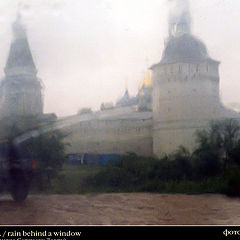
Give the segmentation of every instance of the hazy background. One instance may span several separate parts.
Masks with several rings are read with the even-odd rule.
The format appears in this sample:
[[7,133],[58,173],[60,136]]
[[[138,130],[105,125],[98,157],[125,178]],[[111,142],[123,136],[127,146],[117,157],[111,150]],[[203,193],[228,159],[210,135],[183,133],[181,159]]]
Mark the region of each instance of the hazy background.
[[[164,41],[168,32],[167,26],[169,1],[165,0],[18,0],[0,0],[0,77],[5,76],[3,71],[12,38],[11,25],[16,17],[17,8],[21,11],[23,21],[26,27],[29,41],[36,66],[38,70],[38,77],[42,79],[45,86],[44,93],[44,112],[54,112],[59,116],[74,115],[80,107],[90,107],[97,110],[102,102],[114,102],[123,95],[127,86],[131,95],[136,95],[138,88],[138,84],[143,78],[148,67],[160,61],[164,45]],[[240,107],[240,60],[240,1],[234,0],[189,0],[193,23],[192,28],[193,33],[204,41],[212,58],[221,61],[220,70],[220,78],[221,96],[224,104]]]

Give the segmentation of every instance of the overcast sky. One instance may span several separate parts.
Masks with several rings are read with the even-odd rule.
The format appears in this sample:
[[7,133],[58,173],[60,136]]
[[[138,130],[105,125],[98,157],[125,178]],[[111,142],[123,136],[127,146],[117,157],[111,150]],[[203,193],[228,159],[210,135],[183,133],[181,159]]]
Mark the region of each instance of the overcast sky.
[[[164,41],[168,33],[167,25],[169,4],[168,0],[18,0],[0,0],[0,78],[4,77],[3,71],[12,38],[11,25],[15,19],[18,7],[22,15],[22,19],[26,27],[29,41],[36,66],[38,70],[38,77],[42,79],[45,86],[44,93],[44,109],[46,113],[54,112],[59,116],[74,115],[81,107],[90,107],[97,110],[102,102],[114,102],[123,95],[127,86],[131,95],[136,95],[138,88],[138,84],[143,78],[148,67],[160,61],[164,45]],[[190,0],[190,6],[193,23],[192,32],[204,41],[212,58],[221,61],[220,70],[220,86],[222,100],[225,104],[234,103],[240,103],[240,15],[240,1],[234,0]]]

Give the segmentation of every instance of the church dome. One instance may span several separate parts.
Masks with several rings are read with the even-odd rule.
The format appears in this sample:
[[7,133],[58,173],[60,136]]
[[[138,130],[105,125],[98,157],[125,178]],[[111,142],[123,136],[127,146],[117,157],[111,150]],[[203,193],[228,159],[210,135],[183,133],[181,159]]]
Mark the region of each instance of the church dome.
[[200,41],[200,40],[193,36],[189,34],[184,34],[182,35],[170,38],[167,43],[164,50],[162,59],[160,63],[162,64],[178,62],[185,61],[191,61],[198,62],[209,58],[206,47],[203,42]]
[[145,77],[140,83],[138,87],[138,90],[140,90],[144,87],[148,88],[152,88],[152,80],[151,76],[150,71],[147,71]]

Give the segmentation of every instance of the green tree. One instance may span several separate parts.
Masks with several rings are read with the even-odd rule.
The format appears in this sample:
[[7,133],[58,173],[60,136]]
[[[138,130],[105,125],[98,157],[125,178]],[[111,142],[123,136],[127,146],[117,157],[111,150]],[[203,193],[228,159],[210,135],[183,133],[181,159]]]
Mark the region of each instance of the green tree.
[[172,170],[174,170],[175,174],[175,178],[179,179],[188,178],[186,179],[191,179],[192,177],[192,155],[188,149],[183,146],[179,146],[176,152],[170,156],[171,166],[172,164]]
[[231,151],[230,149],[228,156],[229,154],[229,158],[232,164],[233,163],[234,163],[238,165],[239,167],[240,165],[240,140],[239,140],[231,147]]
[[65,159],[65,152],[64,154],[65,145],[62,140],[65,138],[66,134],[58,130],[53,130],[53,131],[28,139],[22,143],[21,142],[20,148],[24,154],[28,154],[30,157],[36,161],[36,178],[40,189],[43,190],[51,184],[51,180],[56,177],[61,169]]
[[214,160],[216,165],[221,159],[225,169],[231,160],[233,148],[236,152],[236,148],[238,144],[240,132],[240,128],[239,124],[236,120],[232,119],[225,119],[211,122],[208,129],[201,130],[196,132],[196,139],[198,146],[194,152],[195,156],[199,156],[201,160],[202,159],[206,158],[206,161],[213,163]]
[[30,117],[19,116],[19,117],[3,119],[0,123],[1,129],[5,130],[1,132],[2,138],[8,138],[12,142],[14,142],[17,148],[21,159],[26,157],[35,160],[36,164],[35,179],[34,183],[38,185],[38,189],[44,190],[46,188],[51,184],[51,180],[59,174],[57,173],[61,170],[65,157],[64,151],[65,149],[65,145],[63,140],[68,134],[55,128],[55,122],[56,118],[52,117],[48,118]]

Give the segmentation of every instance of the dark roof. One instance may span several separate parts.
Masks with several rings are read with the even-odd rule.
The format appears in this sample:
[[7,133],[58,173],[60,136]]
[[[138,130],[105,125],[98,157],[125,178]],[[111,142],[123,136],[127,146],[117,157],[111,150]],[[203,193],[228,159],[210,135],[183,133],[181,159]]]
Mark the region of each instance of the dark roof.
[[21,18],[18,14],[16,21],[13,23],[12,27],[14,38],[14,40],[11,44],[11,45],[7,61],[5,68],[5,73],[11,72],[11,69],[17,68],[18,69],[26,69],[31,72],[37,72],[36,69],[30,49],[25,29],[21,22]]
[[7,62],[5,69],[6,69],[10,70],[11,68],[20,67],[27,67],[33,70],[34,71],[36,71],[36,69],[27,39],[25,38],[18,38],[20,39],[15,39],[15,40],[11,45]]
[[200,62],[206,60],[218,63],[217,62],[209,57],[205,44],[200,40],[193,36],[189,34],[184,34],[179,36],[170,38],[167,43],[164,50],[162,58],[159,64],[165,64],[179,62]]
[[137,104],[137,99],[133,97],[130,97],[128,91],[129,90],[126,90],[122,98],[117,101],[116,106],[128,106],[132,105]]

